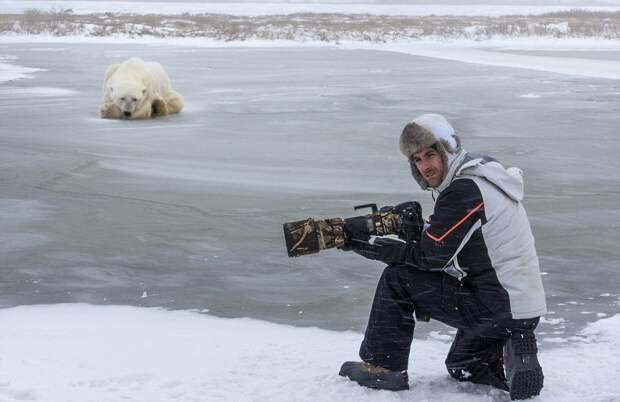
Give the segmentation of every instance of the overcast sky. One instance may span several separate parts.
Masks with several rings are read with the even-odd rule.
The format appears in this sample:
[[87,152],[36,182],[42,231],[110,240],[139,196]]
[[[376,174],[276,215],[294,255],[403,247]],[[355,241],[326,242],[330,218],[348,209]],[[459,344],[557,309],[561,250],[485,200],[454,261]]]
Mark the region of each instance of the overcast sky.
[[619,5],[620,0],[184,0],[190,2],[221,2],[225,3],[248,2],[267,2],[271,3],[276,2],[299,3],[341,3],[394,4],[488,4],[511,5],[527,4],[538,5]]
[[[108,1],[122,1],[167,2],[186,2],[209,3],[241,3],[245,2],[252,3],[300,3],[304,4],[319,3],[329,3],[342,4],[351,3],[374,4],[407,4],[411,5],[420,4],[456,4],[460,5],[477,4],[504,5],[536,5],[540,6],[547,5],[551,6],[580,5],[598,6],[613,5],[620,5],[620,0],[105,0]],[[101,1],[99,0],[76,0],[79,1]],[[5,0],[0,0],[0,4]],[[19,0],[7,0],[9,1],[17,1]]]
[[[542,5],[620,5],[620,0],[181,0],[191,2],[218,2],[227,3],[250,2],[263,2],[272,3],[276,2],[299,3],[341,3],[392,4],[486,4],[511,5],[521,5],[525,4]],[[139,0],[129,0],[133,2]]]

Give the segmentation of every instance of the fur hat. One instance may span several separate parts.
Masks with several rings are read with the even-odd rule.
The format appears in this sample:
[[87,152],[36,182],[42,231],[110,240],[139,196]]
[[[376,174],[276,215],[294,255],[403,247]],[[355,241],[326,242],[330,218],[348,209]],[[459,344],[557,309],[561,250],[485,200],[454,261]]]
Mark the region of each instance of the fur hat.
[[438,114],[424,114],[417,117],[405,126],[400,137],[400,151],[409,159],[412,175],[424,191],[429,188],[428,184],[418,170],[412,159],[414,154],[426,148],[434,147],[441,156],[443,161],[443,180],[452,162],[461,150],[461,144],[460,139],[456,134],[454,129],[444,117]]

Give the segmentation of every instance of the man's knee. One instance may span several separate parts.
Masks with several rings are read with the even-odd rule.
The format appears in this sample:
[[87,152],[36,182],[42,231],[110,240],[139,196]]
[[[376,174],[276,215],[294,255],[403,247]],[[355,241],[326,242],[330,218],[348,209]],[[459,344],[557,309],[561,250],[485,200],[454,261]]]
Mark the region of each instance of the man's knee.
[[382,274],[381,281],[390,284],[399,283],[402,281],[403,271],[408,268],[404,265],[397,264],[393,264],[385,267]]
[[400,275],[403,269],[407,269],[407,266],[403,264],[390,264],[385,267],[383,273],[389,275]]
[[441,280],[441,274],[438,272],[434,272],[422,271],[406,264],[390,264],[385,267],[382,276],[389,280],[396,281],[401,281],[404,283],[429,283],[439,281]]

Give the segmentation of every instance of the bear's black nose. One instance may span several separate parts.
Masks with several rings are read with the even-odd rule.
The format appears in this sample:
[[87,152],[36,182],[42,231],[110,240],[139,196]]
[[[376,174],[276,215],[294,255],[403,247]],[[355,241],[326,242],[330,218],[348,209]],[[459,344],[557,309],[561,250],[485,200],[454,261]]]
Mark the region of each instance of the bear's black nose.
[[129,117],[131,116],[131,112],[127,111],[125,111],[124,114],[125,117]]

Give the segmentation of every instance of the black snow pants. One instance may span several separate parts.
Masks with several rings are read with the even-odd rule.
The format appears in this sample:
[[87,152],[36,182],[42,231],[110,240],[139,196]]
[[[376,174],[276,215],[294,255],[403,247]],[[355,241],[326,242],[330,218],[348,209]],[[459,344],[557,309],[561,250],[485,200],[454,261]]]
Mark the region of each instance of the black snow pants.
[[414,312],[430,317],[457,329],[457,333],[445,362],[450,375],[458,380],[491,385],[501,389],[507,389],[503,366],[503,346],[511,333],[534,331],[540,318],[520,320],[502,318],[485,307],[467,286],[445,273],[421,271],[406,265],[391,265],[386,267],[378,284],[364,338],[360,350],[360,357],[366,362],[395,371],[403,371],[408,369],[409,353],[415,327]]

